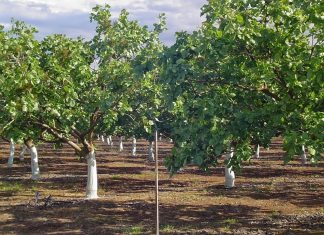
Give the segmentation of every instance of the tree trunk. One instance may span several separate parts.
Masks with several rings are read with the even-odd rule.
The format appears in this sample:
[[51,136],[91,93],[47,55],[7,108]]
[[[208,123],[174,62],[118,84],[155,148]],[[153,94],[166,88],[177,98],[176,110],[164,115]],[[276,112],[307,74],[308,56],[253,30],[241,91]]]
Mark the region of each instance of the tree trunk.
[[19,155],[19,160],[22,161],[24,160],[24,156],[26,151],[27,151],[27,146],[24,144],[22,147],[22,149]]
[[307,156],[305,151],[305,147],[306,146],[302,145],[302,150],[300,155],[301,159],[301,162],[303,165],[306,164],[307,160]]
[[13,139],[10,139],[10,145],[9,149],[10,151],[8,161],[8,167],[12,167],[14,158],[14,152],[15,150],[14,143]]
[[97,140],[100,140],[100,136],[101,135],[97,134]]
[[[234,187],[235,175],[234,170],[233,172],[232,167],[228,167],[227,163],[225,166],[225,188],[232,188]],[[228,161],[233,157],[234,153],[234,149],[232,148],[231,148],[229,153],[226,155],[225,160],[229,160]]]
[[94,199],[98,198],[97,192],[98,186],[97,172],[97,168],[94,150],[92,150],[87,156],[87,180],[86,193],[86,197],[89,199]]
[[173,143],[173,139],[170,138],[169,141],[171,143]]
[[39,179],[40,172],[38,164],[38,155],[37,150],[35,146],[33,146],[30,148],[31,160],[31,168],[32,174],[31,178],[32,180],[36,180]]
[[109,136],[106,137],[107,145],[110,146],[110,140]]
[[119,146],[119,150],[120,152],[123,151],[124,147],[123,149],[123,137],[120,137]]
[[136,155],[136,139],[137,138],[133,137],[132,144],[132,156],[135,157]]
[[101,141],[104,143],[105,142],[104,137],[105,136],[101,135]]
[[260,147],[258,143],[255,148],[255,156],[258,160],[260,157],[259,152],[260,154]]
[[113,146],[112,136],[110,135],[108,136],[110,141],[110,146]]
[[152,141],[149,142],[148,153],[148,160],[151,162],[155,161],[154,160],[154,151],[153,146],[154,142]]

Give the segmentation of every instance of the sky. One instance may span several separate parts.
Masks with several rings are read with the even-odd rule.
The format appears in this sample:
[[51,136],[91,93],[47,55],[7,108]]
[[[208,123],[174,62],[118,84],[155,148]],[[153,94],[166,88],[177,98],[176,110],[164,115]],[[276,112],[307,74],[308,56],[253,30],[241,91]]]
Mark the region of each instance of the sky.
[[54,33],[58,33],[65,34],[70,37],[75,37],[80,36],[86,39],[91,39],[94,33],[95,24],[89,22],[89,14],[95,5],[108,3],[111,7],[111,11],[113,18],[117,17],[120,11],[124,8],[130,13],[130,17],[139,21],[141,25],[153,25],[157,20],[159,13],[165,13],[167,18],[167,26],[168,30],[161,35],[161,39],[166,45],[170,45],[175,41],[175,37],[174,33],[180,31],[192,31],[198,28],[203,20],[200,16],[200,9],[208,0],[0,0],[0,24],[8,28],[10,25],[11,18],[23,21],[37,28],[39,32],[37,38],[42,38],[46,35]]

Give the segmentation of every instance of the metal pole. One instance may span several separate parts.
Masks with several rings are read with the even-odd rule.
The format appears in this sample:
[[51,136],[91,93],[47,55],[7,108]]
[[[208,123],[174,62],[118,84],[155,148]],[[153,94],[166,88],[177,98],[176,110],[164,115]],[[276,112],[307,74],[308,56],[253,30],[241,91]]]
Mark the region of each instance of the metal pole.
[[159,235],[159,186],[158,165],[158,132],[156,127],[155,132],[155,193],[156,211],[156,235]]

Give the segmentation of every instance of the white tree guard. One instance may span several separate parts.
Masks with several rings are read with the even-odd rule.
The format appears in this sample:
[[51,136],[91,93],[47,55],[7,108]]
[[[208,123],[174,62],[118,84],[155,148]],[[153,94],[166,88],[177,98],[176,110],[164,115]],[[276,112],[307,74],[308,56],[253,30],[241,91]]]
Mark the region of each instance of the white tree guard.
[[153,162],[155,158],[154,153],[154,149],[153,144],[154,146],[154,141],[150,141],[149,143],[148,152],[148,160],[151,162]]
[[9,155],[8,162],[7,166],[8,164],[8,167],[12,167],[14,158],[14,152],[15,150],[14,143],[13,139],[10,139],[10,144],[9,151],[10,149]]
[[23,144],[22,149],[19,155],[19,160],[22,161],[24,160],[24,156],[27,150],[28,149],[26,145],[24,145]]
[[97,168],[97,167],[94,150],[87,155],[87,179],[86,194],[86,198],[89,199],[94,199],[98,198],[97,192],[98,188]]
[[255,157],[258,159],[260,158],[260,147],[258,143],[256,147]]
[[137,138],[133,137],[132,144],[132,155],[133,157],[136,156],[136,139]]
[[306,154],[305,147],[306,146],[302,145],[302,151],[300,155],[301,158],[301,162],[302,164],[306,164],[307,160],[307,155]]
[[124,150],[123,143],[123,137],[120,137],[119,146],[119,150],[120,152]]
[[[225,165],[225,188],[227,188],[229,189],[234,187],[235,175],[234,170],[233,172],[232,167],[227,167],[229,166]],[[229,160],[233,157],[234,153],[234,149],[232,148],[231,148],[229,153],[226,155],[225,160]]]
[[112,136],[110,135],[108,136],[110,141],[110,146],[113,146]]
[[31,160],[31,168],[32,174],[31,178],[32,180],[36,180],[39,179],[40,175],[40,172],[38,162],[38,154],[37,150],[35,146],[33,146],[30,148]]

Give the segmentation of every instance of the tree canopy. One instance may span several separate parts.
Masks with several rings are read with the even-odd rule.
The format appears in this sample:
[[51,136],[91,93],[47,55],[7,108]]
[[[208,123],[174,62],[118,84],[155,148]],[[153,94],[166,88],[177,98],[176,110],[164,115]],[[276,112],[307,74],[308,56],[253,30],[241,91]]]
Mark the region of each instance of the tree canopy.
[[268,145],[272,137],[280,135],[284,138],[284,146],[286,150],[286,161],[301,151],[301,145],[305,144],[313,161],[319,158],[323,147],[323,2],[317,1],[281,0],[283,1],[229,0],[218,1],[211,0],[201,9],[206,20],[198,31],[191,34],[179,33],[175,44],[165,53],[163,75],[165,82],[170,84],[167,96],[169,105],[176,117],[172,130],[176,143],[173,156],[166,161],[170,171],[175,171],[183,165],[193,162],[206,169],[210,165],[216,164],[221,155],[229,150],[229,144],[236,148],[230,164],[239,167],[242,161],[250,158],[252,153],[251,145],[256,144]]

